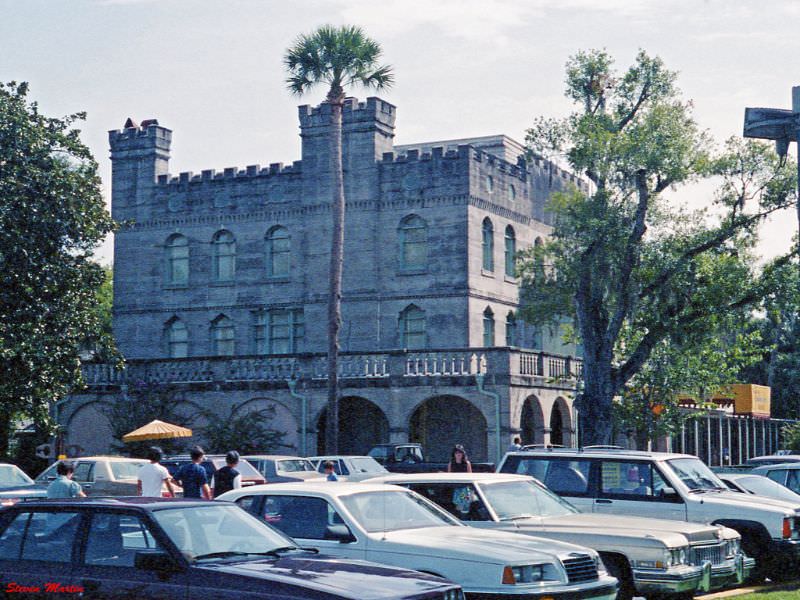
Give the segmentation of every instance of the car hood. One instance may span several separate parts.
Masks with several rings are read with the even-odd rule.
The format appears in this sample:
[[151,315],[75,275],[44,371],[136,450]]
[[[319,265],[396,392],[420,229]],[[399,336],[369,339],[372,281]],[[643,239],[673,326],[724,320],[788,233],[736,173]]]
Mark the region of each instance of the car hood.
[[[231,588],[244,589],[264,589],[273,593],[278,591],[275,584],[299,585],[305,588],[339,595],[356,600],[384,600],[452,588],[447,580],[417,572],[356,560],[342,560],[330,557],[305,555],[296,557],[288,556],[275,560],[243,561],[194,565],[198,569],[225,574],[240,580],[226,582]],[[268,588],[264,588],[266,582],[270,582]]]
[[383,541],[399,546],[405,546],[409,552],[416,553],[422,551],[433,557],[454,558],[499,564],[518,564],[532,561],[537,562],[552,562],[557,555],[565,555],[575,552],[592,552],[583,546],[511,532],[479,529],[470,527],[442,526],[444,527],[430,527],[371,534],[373,538],[372,549],[381,550],[380,545]]
[[32,485],[0,487],[0,498],[5,497],[46,497],[47,486],[44,486],[32,484]]
[[277,477],[281,477],[289,479],[306,481],[313,480],[322,480],[326,477],[315,471],[298,471],[294,472],[288,471],[278,471],[276,474]]
[[[681,535],[687,539],[690,544],[719,541],[720,527],[711,525],[683,521],[614,515],[604,515],[584,513],[554,517],[547,517],[542,520],[542,525],[548,528],[578,528],[588,532],[629,537],[655,537],[672,540]],[[525,524],[526,520],[522,519],[515,522],[520,526]]]
[[740,507],[752,509],[754,508],[779,510],[788,513],[793,513],[800,512],[800,504],[798,504],[764,496],[749,494],[744,494],[731,491],[713,491],[701,494],[696,494],[695,497],[706,503],[713,504],[723,504],[732,509]]

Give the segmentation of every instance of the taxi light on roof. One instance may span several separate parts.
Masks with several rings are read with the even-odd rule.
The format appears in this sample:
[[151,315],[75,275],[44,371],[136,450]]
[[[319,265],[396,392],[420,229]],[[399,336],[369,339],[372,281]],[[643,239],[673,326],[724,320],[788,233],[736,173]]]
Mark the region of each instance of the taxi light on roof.
[[502,579],[502,584],[516,585],[516,582],[512,568],[509,565],[504,568]]

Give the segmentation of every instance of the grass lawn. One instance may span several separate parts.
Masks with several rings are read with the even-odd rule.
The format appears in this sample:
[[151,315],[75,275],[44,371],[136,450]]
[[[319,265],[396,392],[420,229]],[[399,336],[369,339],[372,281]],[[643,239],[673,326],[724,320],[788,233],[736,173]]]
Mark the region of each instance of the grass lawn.
[[800,585],[793,590],[787,590],[747,594],[732,597],[732,600],[800,600]]

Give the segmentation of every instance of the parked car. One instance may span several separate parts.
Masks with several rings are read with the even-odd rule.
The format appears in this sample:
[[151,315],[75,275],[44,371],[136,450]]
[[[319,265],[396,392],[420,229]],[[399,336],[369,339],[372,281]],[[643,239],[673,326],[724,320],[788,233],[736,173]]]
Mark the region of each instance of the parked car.
[[[240,460],[236,468],[241,473],[241,485],[244,487],[261,484],[265,483],[264,477],[246,460],[240,458]],[[206,470],[209,485],[211,485],[213,476],[216,471],[226,465],[225,455],[206,455],[200,465]],[[189,455],[175,455],[162,460],[161,464],[167,468],[171,476],[175,477],[181,467],[186,464],[193,462]]]
[[361,562],[357,563],[323,557],[297,547],[295,542],[232,504],[176,499],[128,498],[49,500],[18,504],[5,510],[0,517],[0,570],[4,578],[4,590],[12,581],[18,592],[40,589],[36,597],[77,595],[90,599],[126,598],[147,599],[304,599],[412,599],[461,600],[459,587],[432,576]]
[[800,463],[790,462],[792,463],[771,464],[757,467],[751,472],[754,474],[765,476],[797,494],[800,494]]
[[800,495],[792,491],[783,485],[761,474],[751,473],[718,473],[719,477],[726,485],[732,491],[788,501],[796,504],[800,504]]
[[39,485],[17,466],[12,464],[0,463],[0,507],[12,505],[21,500],[46,497],[46,489],[43,485]]
[[800,463],[800,455],[792,454],[775,454],[771,455],[767,455],[749,458],[746,462],[746,465],[752,468],[767,465],[774,465],[788,463]]
[[301,544],[341,558],[357,558],[426,572],[444,577],[461,585],[468,598],[592,598],[610,600],[616,597],[617,581],[606,573],[597,553],[589,548],[499,531],[485,531],[469,528],[423,497],[404,488],[379,484],[323,481],[317,482],[274,484],[226,492],[219,499],[232,500],[295,539]]
[[334,471],[340,480],[353,481],[361,481],[369,478],[382,476],[390,473],[384,467],[373,458],[369,456],[315,456],[307,458],[314,466],[318,473],[324,473],[325,463],[329,461],[333,463],[334,467]]
[[715,589],[742,582],[754,565],[753,559],[745,558],[740,549],[740,535],[730,528],[649,518],[618,516],[612,517],[582,513],[532,477],[508,474],[466,473],[435,473],[431,474],[394,474],[369,481],[401,485],[421,494],[470,526],[510,531],[584,545],[598,551],[609,572],[621,582],[618,600],[628,600],[637,595],[665,597]]
[[[375,445],[367,454],[373,458],[391,472],[411,473],[422,472],[441,472],[447,470],[448,462],[431,462],[426,459],[421,443],[388,443]],[[492,463],[471,462],[473,472],[494,472],[496,466]]]
[[296,456],[274,455],[249,455],[245,457],[261,474],[267,483],[289,482],[315,480],[323,479],[308,459]]
[[[133,496],[137,494],[138,471],[141,466],[148,464],[148,460],[114,456],[90,456],[77,458],[72,460],[75,470],[73,476],[73,480],[79,483],[85,494],[95,496]],[[47,485],[57,477],[56,471],[57,463],[54,463],[39,475],[35,480],[37,484]]]
[[756,559],[755,579],[767,576],[776,581],[794,576],[800,556],[800,505],[788,502],[732,492],[701,460],[692,455],[605,449],[551,449],[507,453],[500,465],[500,472],[531,475],[583,511],[603,514],[651,517],[725,525],[738,531],[742,537],[742,546],[745,554]]

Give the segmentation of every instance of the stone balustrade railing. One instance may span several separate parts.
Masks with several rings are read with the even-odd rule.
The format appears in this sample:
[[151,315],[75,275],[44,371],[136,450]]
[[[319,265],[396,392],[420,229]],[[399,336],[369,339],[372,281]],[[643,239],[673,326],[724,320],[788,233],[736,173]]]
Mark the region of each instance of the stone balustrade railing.
[[[582,375],[582,362],[576,358],[539,352],[507,348],[477,348],[471,349],[377,352],[373,353],[342,353],[339,359],[339,375],[342,380],[362,379],[379,380],[394,376],[406,378],[450,376],[455,377],[482,374],[536,379],[540,383],[572,384]],[[82,370],[85,383],[89,386],[109,386],[148,383],[276,382],[292,378],[298,379],[325,380],[327,372],[327,360],[325,354],[306,354],[279,356],[213,357],[193,359],[155,359],[127,361],[123,370],[117,370],[112,365],[91,363],[84,364]]]

